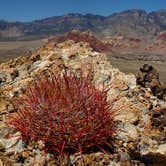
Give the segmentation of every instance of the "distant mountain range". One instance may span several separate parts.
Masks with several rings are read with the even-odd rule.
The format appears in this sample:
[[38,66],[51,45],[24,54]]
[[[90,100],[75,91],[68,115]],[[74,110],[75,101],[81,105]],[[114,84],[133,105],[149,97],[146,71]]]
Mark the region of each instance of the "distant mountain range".
[[61,16],[56,16],[30,22],[8,22],[0,19],[0,40],[27,40],[43,38],[49,36],[56,34],[62,34],[70,31],[74,29],[77,29],[81,31],[85,31],[89,30],[101,37],[119,36],[121,35],[127,37],[146,38],[150,39],[159,34],[159,32],[166,30],[166,9],[162,10],[156,11],[149,13],[143,10],[129,10],[118,13],[113,14],[109,16],[104,16],[89,14],[84,15],[80,14],[69,14]]

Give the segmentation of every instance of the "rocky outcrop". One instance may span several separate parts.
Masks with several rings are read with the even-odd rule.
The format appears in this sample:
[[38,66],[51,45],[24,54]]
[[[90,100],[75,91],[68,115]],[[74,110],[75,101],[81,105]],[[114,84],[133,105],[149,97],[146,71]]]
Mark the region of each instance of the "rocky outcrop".
[[58,37],[56,38],[52,38],[49,40],[54,40],[59,43],[59,42],[63,42],[67,40],[71,40],[78,43],[79,42],[84,42],[88,43],[93,50],[99,52],[107,52],[111,51],[111,45],[108,43],[104,43],[103,41],[98,39],[90,32],[89,31],[82,33],[79,31],[73,30],[73,31],[66,34]]
[[[118,111],[115,120],[118,131],[116,136],[112,143],[113,146],[108,148],[109,155],[102,152],[86,154],[81,155],[79,154],[74,154],[70,156],[66,162],[69,165],[81,165],[82,161],[86,165],[130,165],[152,165],[157,166],[157,164],[166,165],[166,155],[165,148],[166,144],[165,137],[165,113],[166,103],[153,95],[153,91],[147,87],[151,86],[151,80],[154,79],[158,81],[158,75],[155,69],[146,65],[142,68],[143,77],[140,72],[139,79],[131,74],[127,75],[112,67],[105,54],[95,51],[88,42],[78,42],[71,40],[67,40],[58,43],[53,41],[48,43],[39,49],[35,54],[30,57],[20,57],[0,65],[0,132],[0,164],[13,165],[19,164],[28,165],[59,165],[63,163],[65,164],[65,161],[59,161],[55,155],[51,153],[44,153],[44,144],[40,141],[27,144],[23,143],[19,132],[10,127],[6,126],[4,122],[15,111],[12,106],[11,101],[16,97],[24,93],[33,80],[39,76],[52,73],[60,73],[66,70],[81,72],[86,76],[90,70],[95,85],[99,87],[111,85],[111,88],[108,93],[108,99],[118,99],[113,108]],[[143,85],[142,87],[136,85],[136,81]]]
[[149,64],[144,64],[146,65],[142,65],[144,66],[140,68],[140,72],[138,72],[137,77],[137,84],[151,89],[154,96],[157,96],[158,98],[166,100],[166,84],[164,84],[160,83],[159,76],[159,74],[156,69],[155,69],[151,66],[147,65]]

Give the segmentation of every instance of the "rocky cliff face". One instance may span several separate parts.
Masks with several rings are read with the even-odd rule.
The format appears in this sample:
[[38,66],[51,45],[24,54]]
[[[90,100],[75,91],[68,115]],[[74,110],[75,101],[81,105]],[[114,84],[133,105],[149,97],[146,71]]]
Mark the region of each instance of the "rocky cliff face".
[[116,13],[106,17],[97,15],[89,14],[84,15],[80,14],[69,14],[61,16],[57,16],[44,19],[31,22],[24,23],[18,22],[12,22],[0,21],[0,39],[3,40],[8,39],[12,40],[17,39],[35,39],[55,34],[62,34],[70,31],[76,29],[83,31],[89,30],[95,33],[100,36],[104,37],[120,35],[128,37],[141,38],[152,38],[161,31],[166,30],[166,11],[162,10],[148,13],[143,10],[128,10],[118,13]]
[[[109,90],[108,97],[109,99],[117,97],[119,98],[114,107],[118,110],[115,122],[119,130],[116,137],[113,141],[113,147],[111,147],[110,155],[101,152],[86,154],[83,155],[84,162],[88,165],[150,165],[158,166],[156,165],[166,165],[166,143],[165,126],[166,118],[165,114],[166,102],[155,97],[150,89],[136,85],[136,79],[134,75],[127,75],[112,67],[105,54],[93,50],[87,42],[68,40],[59,42],[49,42],[38,50],[37,52],[30,57],[20,57],[0,65],[0,118],[1,122],[0,129],[0,164],[13,165],[19,164],[26,165],[58,165],[58,161],[55,155],[50,153],[43,154],[43,144],[40,140],[27,145],[21,141],[19,132],[8,126],[4,123],[8,116],[8,114],[12,115],[15,110],[12,107],[11,102],[14,98],[25,92],[27,87],[31,84],[32,80],[36,79],[40,75],[48,74],[52,72],[56,73],[60,73],[64,70],[72,70],[86,74],[90,71],[93,73],[93,81],[97,87],[98,86],[102,85],[106,86],[111,83],[113,87]],[[81,165],[82,159],[79,154],[70,155],[70,165]]]

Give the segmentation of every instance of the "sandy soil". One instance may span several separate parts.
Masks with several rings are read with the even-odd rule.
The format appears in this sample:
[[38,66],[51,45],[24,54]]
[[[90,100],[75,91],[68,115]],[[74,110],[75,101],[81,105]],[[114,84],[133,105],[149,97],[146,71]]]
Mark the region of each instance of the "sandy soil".
[[43,40],[35,40],[31,41],[16,41],[4,42],[0,42],[0,62],[6,62],[6,61],[19,56],[27,56],[31,54],[34,50],[38,48],[43,44]]
[[166,60],[165,62],[159,61],[149,61],[127,60],[115,59],[111,59],[111,63],[114,67],[118,68],[123,72],[128,73],[132,73],[136,74],[141,66],[144,64],[149,64],[153,66],[158,70],[160,75],[160,79],[161,81],[166,83]]

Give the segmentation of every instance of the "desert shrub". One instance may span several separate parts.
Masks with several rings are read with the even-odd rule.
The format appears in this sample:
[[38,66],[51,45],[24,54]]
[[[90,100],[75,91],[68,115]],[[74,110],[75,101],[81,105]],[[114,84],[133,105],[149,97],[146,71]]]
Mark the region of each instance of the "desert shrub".
[[45,147],[49,150],[59,153],[71,153],[76,152],[82,149],[82,151],[95,147],[101,147],[106,144],[115,132],[114,119],[114,112],[112,108],[114,101],[111,102],[107,100],[107,93],[109,89],[104,88],[99,90],[92,82],[90,77],[77,76],[77,74],[73,72],[69,73],[65,72],[62,74],[53,74],[50,76],[44,76],[39,79],[34,81],[32,85],[28,87],[26,93],[20,97],[14,100],[13,104],[17,111],[8,121],[7,123],[15,128],[20,131],[24,140],[35,140],[33,141],[41,140],[45,143]]

